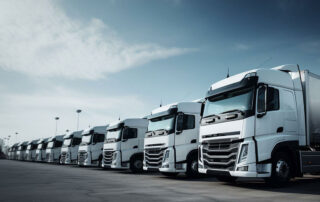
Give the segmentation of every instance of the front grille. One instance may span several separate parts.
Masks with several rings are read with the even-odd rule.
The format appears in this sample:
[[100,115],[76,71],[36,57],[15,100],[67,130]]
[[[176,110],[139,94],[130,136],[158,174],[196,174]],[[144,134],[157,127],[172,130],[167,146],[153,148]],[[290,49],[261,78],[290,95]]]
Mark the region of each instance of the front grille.
[[204,168],[208,169],[219,170],[233,171],[235,168],[236,161],[240,143],[243,141],[241,140],[233,140],[227,139],[229,140],[217,141],[207,141],[203,143],[202,152],[203,158]]
[[147,167],[154,168],[160,168],[162,164],[163,157],[164,151],[168,148],[153,148],[149,149],[145,149],[145,162]]
[[78,153],[78,160],[79,164],[84,164],[85,161],[87,157],[87,152],[83,151],[82,151]]
[[103,155],[104,161],[104,165],[110,166],[112,162],[114,152],[116,151],[113,150],[105,150]]
[[65,163],[67,155],[67,152],[62,152],[61,155],[61,159],[60,159],[62,163]]

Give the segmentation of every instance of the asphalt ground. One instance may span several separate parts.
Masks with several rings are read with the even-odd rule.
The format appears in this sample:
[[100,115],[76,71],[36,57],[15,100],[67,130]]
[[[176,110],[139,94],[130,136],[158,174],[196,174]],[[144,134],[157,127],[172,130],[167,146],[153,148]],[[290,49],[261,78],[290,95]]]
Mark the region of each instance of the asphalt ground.
[[151,173],[133,174],[127,171],[111,170],[103,170],[99,168],[89,168],[30,162],[0,160],[0,201],[46,202],[55,201],[118,201],[116,202],[126,201],[130,202],[149,201],[155,202],[160,201],[239,201],[320,201],[320,176],[307,176],[293,180],[288,186],[281,188],[273,188],[266,184],[261,180],[252,180],[242,179],[233,184],[220,182],[213,177],[203,177],[195,179],[188,179],[183,174],[175,178],[169,178],[157,173]]

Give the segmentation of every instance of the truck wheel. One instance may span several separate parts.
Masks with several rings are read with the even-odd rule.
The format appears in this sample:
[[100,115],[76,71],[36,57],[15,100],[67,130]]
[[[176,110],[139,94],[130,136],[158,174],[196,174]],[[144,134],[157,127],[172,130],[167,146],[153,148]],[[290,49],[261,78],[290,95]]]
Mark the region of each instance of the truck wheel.
[[277,152],[272,160],[272,170],[271,177],[267,179],[266,180],[266,181],[274,186],[280,186],[284,185],[289,182],[290,179],[292,175],[291,176],[291,171],[292,165],[290,160],[287,156],[286,153],[280,152],[278,154]]
[[169,177],[175,177],[180,173],[173,173],[165,172],[161,172],[162,175]]
[[137,157],[133,157],[130,162],[130,170],[134,173],[139,173],[143,171],[143,158],[140,156],[135,156]]
[[101,168],[102,166],[102,157],[100,155],[98,162],[98,167]]
[[228,176],[216,176],[216,179],[219,181],[223,182],[227,182],[232,183],[236,181],[238,179],[236,177]]
[[187,177],[193,178],[191,177],[197,177],[199,176],[198,167],[198,160],[197,155],[193,155],[188,159],[187,164],[187,169],[186,173]]

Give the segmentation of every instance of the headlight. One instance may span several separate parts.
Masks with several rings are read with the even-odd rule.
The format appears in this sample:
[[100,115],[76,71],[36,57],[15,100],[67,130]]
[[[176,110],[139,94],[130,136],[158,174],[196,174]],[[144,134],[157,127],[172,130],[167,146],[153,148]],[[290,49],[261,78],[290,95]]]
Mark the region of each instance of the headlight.
[[166,150],[166,151],[163,158],[163,162],[167,161],[169,159],[169,155],[170,151],[168,150]]
[[117,152],[114,152],[113,155],[113,160],[116,160],[117,158]]
[[242,145],[240,154],[239,158],[238,163],[240,163],[246,160],[247,159],[248,149],[248,144],[243,144],[245,145]]

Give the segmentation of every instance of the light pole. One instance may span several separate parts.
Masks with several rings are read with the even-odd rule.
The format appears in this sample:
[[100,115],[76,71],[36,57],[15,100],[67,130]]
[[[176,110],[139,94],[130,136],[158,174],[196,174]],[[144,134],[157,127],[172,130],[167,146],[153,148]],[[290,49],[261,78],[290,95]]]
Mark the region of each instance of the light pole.
[[55,135],[57,135],[58,123],[59,117],[55,117],[56,122],[56,126]]
[[82,111],[83,110],[80,109],[76,110],[76,111],[78,115],[77,116],[77,132],[79,129],[79,118],[80,114]]

